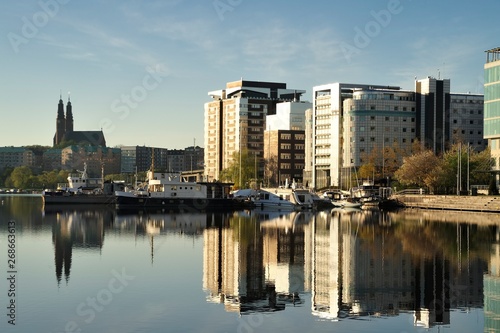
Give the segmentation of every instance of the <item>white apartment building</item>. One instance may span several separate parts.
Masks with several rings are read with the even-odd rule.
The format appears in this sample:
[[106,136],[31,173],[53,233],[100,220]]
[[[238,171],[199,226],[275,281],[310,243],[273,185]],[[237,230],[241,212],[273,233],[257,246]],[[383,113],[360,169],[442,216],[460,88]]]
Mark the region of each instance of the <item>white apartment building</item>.
[[266,128],[266,116],[276,114],[278,103],[289,101],[300,101],[300,96],[306,91],[287,88],[285,83],[240,80],[233,82],[228,82],[225,89],[208,92],[213,100],[205,104],[205,122],[204,126],[205,150],[204,162],[206,181],[218,180],[220,172],[231,165],[235,152],[246,150],[251,154],[255,155],[258,161],[259,178],[263,177],[264,132]]

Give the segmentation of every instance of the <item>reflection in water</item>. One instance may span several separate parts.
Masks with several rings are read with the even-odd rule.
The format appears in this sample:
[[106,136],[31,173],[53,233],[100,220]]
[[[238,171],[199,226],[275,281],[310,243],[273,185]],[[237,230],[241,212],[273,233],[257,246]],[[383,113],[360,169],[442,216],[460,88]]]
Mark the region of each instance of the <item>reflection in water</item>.
[[[450,310],[483,307],[483,274],[488,271],[488,264],[492,259],[490,252],[492,236],[497,234],[497,227],[460,223],[438,223],[428,220],[413,221],[410,215],[364,210],[333,210],[316,213],[296,212],[274,216],[243,214],[222,218],[204,230],[204,272],[203,285],[211,302],[224,303],[226,310],[243,314],[258,311],[274,311],[284,309],[286,304],[300,305],[308,293],[311,298],[312,314],[324,319],[337,320],[346,317],[373,316],[393,316],[403,312],[413,313],[415,326],[429,327],[450,324]],[[498,282],[497,275],[493,278],[486,276],[485,281],[493,280]],[[498,318],[494,311],[486,316]],[[496,297],[492,286],[492,300]]]
[[41,213],[23,202],[0,206],[0,226],[12,218],[18,220],[19,231],[52,232],[56,278],[58,285],[63,281],[69,283],[73,254],[77,251],[87,251],[100,255],[106,235],[111,233],[121,237],[148,237],[151,243],[151,261],[153,265],[154,251],[166,234],[184,237],[203,238],[203,286],[209,301],[223,304],[227,311],[243,314],[280,311],[292,306],[303,307],[306,312],[316,317],[333,321],[366,316],[396,316],[403,313],[412,313],[414,325],[425,327],[452,324],[451,312],[484,307],[484,330],[490,332],[500,332],[500,248],[499,217],[492,215],[443,212],[409,211],[387,213],[376,210],[334,210],[315,213],[307,212],[278,213],[242,212],[232,214],[202,213],[159,214],[151,213],[120,215],[113,210],[73,209],[46,211]]
[[73,247],[77,250],[87,250],[100,252],[104,242],[104,229],[105,223],[111,221],[112,212],[108,210],[80,211],[75,211],[70,210],[64,211],[45,212],[44,220],[52,224],[52,237],[54,246],[56,277],[59,285],[61,281],[64,273],[64,277],[67,284],[69,281],[71,268]]
[[301,213],[273,213],[261,215],[256,211],[251,214],[237,214],[225,220],[214,221],[211,227],[206,229],[204,235],[204,270],[203,287],[209,294],[208,301],[224,303],[226,311],[245,313],[283,310],[286,303],[297,305],[301,303],[298,293],[303,290],[304,262],[304,244],[302,227],[297,218]]

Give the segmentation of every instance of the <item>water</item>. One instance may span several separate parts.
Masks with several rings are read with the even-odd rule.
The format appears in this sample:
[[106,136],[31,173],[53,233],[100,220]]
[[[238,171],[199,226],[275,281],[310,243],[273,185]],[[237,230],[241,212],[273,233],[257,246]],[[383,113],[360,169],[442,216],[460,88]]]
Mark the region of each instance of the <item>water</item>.
[[[394,213],[366,210],[258,214],[250,212],[226,214],[178,213],[118,214],[110,208],[79,209],[75,207],[42,210],[40,197],[16,196],[0,196],[0,332],[312,332],[500,332],[500,274],[499,219],[496,215],[425,211],[406,211]],[[9,244],[14,244],[15,263],[9,260]]]

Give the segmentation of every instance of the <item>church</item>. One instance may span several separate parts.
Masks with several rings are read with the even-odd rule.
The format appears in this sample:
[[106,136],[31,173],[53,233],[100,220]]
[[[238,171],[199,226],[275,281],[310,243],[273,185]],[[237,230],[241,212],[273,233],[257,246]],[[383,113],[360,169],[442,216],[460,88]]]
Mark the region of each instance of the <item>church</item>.
[[66,115],[64,111],[64,105],[61,94],[58,106],[56,125],[56,131],[53,140],[53,146],[66,142],[70,145],[72,144],[81,145],[101,146],[106,147],[106,142],[102,130],[98,131],[74,131],[74,127],[72,109],[70,98],[68,96],[68,102],[66,106]]

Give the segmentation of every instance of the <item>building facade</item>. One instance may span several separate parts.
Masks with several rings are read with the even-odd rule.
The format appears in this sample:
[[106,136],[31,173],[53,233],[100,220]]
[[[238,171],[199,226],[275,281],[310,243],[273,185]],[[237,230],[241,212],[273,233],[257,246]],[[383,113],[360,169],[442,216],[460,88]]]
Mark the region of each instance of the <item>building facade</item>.
[[[352,178],[351,172],[368,162],[369,158],[375,158],[378,173],[385,177],[386,148],[391,148],[395,151],[409,151],[415,137],[416,125],[415,94],[411,91],[388,89],[370,89],[360,88],[353,91],[351,97],[343,101],[344,117],[342,135],[343,139],[342,156],[342,166],[341,173],[344,177],[340,180],[349,187],[357,185],[349,183]],[[399,161],[402,164],[402,156],[398,155]]]
[[488,144],[491,150],[491,155],[495,162],[495,170],[500,170],[500,47],[485,51],[486,53],[486,62],[484,66],[484,139],[488,139]]
[[167,170],[167,163],[168,149],[164,148],[140,146],[124,146],[120,148],[121,150],[121,173],[128,173],[143,172],[151,169],[154,153],[154,166],[156,170]]
[[266,116],[276,114],[276,104],[280,102],[298,100],[305,91],[288,89],[285,83],[265,82],[240,80],[227,83],[226,88],[208,93],[213,100],[205,104],[205,120],[204,129],[205,151],[204,163],[205,175],[208,181],[219,179],[220,172],[231,165],[235,153],[245,150],[257,157],[259,178],[263,177],[264,170],[262,161],[264,150],[264,131],[266,127]]
[[436,154],[443,153],[446,149],[447,142],[450,142],[450,134],[449,122],[447,122],[446,116],[450,106],[450,79],[436,79],[428,76],[426,79],[417,80],[415,85],[416,101],[416,119],[418,131],[416,136],[422,144],[422,148],[430,149]]
[[446,119],[449,123],[449,131],[448,136],[450,139],[452,144],[459,142],[466,144],[477,152],[483,151],[487,146],[487,140],[483,139],[484,117],[484,95],[478,94],[460,94],[450,93],[450,102],[449,115]]
[[83,170],[86,163],[87,167],[88,176],[95,177],[101,176],[103,172],[104,175],[113,174],[117,174],[121,172],[121,148],[111,148],[99,146],[92,146],[90,145],[86,146],[80,145],[81,146],[72,145],[61,150],[61,160],[62,168],[66,170]]
[[312,170],[312,186],[317,189],[329,187],[341,187],[346,185],[342,183],[343,151],[343,146],[345,142],[343,138],[344,118],[344,100],[352,98],[353,92],[357,89],[382,89],[398,91],[399,87],[356,84],[340,83],[332,83],[313,87],[312,131],[312,159],[313,165]]
[[268,115],[266,118],[266,128],[264,142],[264,162],[265,160],[264,180],[265,184],[272,186],[282,185],[295,183],[304,184],[303,179],[303,175],[305,164],[305,112],[313,106],[308,102],[291,102],[277,103],[277,111],[275,115]]
[[32,150],[22,147],[15,147],[0,147],[0,171],[7,167],[14,168],[22,166],[34,167],[35,156]]
[[[332,187],[347,189],[351,186],[352,172],[367,162],[367,157],[380,151],[376,167],[384,178],[387,156],[383,155],[389,146],[395,151],[410,153],[415,139],[420,141],[422,148],[433,150],[435,154],[441,154],[457,142],[468,143],[477,151],[485,150],[486,146],[482,133],[483,95],[450,93],[450,79],[427,78],[415,81],[415,91],[407,91],[394,86],[336,83],[313,87],[313,106],[310,117],[306,119],[306,155],[304,178],[317,189]],[[401,153],[397,162],[402,163]]]

